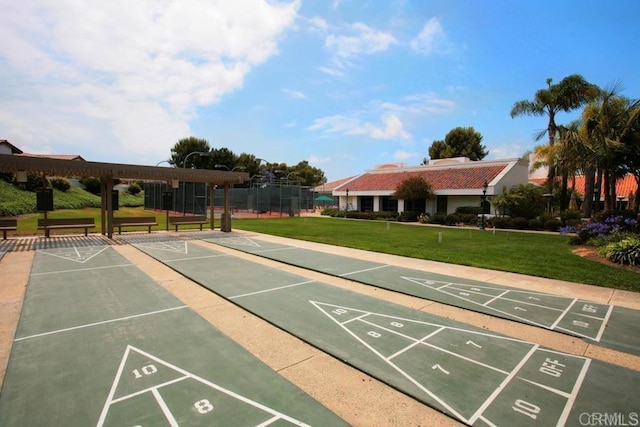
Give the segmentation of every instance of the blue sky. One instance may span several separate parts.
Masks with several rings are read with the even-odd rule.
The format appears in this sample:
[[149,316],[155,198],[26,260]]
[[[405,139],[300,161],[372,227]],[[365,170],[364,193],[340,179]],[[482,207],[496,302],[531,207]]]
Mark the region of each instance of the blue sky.
[[[171,147],[181,138],[192,136],[207,139],[212,147],[250,153],[268,161],[295,164],[303,160],[323,170],[329,181],[351,176],[384,163],[420,164],[432,143],[457,126],[472,126],[483,135],[491,159],[519,157],[537,144],[532,135],[547,126],[544,117],[511,118],[509,112],[515,101],[532,98],[550,76],[556,82],[575,72],[602,88],[621,81],[626,97],[640,98],[639,68],[640,4],[637,0],[497,1],[427,0],[411,1],[362,1],[162,0],[59,1],[35,0],[24,2],[0,0],[0,137],[31,153],[81,154],[86,160],[153,165],[169,157]],[[575,119],[577,113],[558,117],[559,124]]]

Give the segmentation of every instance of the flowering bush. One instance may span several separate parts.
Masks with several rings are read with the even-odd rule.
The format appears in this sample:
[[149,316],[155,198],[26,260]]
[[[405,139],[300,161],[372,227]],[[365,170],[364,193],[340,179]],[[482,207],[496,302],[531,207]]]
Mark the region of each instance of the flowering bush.
[[586,243],[593,238],[606,238],[614,234],[621,233],[638,233],[640,230],[637,219],[621,216],[623,215],[610,215],[599,221],[593,221],[580,225],[576,230],[578,237],[582,243]]

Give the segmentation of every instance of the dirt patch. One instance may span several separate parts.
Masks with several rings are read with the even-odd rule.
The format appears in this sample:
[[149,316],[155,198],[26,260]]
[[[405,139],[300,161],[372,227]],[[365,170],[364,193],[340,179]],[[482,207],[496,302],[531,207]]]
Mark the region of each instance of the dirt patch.
[[575,249],[572,252],[576,255],[611,266],[612,267],[633,271],[640,274],[640,265],[633,266],[629,265],[624,265],[612,262],[605,257],[601,255],[596,247],[590,246],[580,246]]

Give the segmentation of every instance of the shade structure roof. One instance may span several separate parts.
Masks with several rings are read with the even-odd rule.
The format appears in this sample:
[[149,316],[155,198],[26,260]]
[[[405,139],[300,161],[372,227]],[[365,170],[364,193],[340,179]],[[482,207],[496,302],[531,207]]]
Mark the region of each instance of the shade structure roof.
[[249,174],[244,172],[234,172],[215,170],[178,168],[97,162],[21,155],[0,154],[0,172],[7,173],[15,173],[19,171],[24,171],[44,174],[48,176],[75,176],[86,177],[90,176],[108,179],[113,178],[168,181],[175,180],[186,182],[201,182],[216,185],[229,185],[249,181]]
[[321,195],[317,197],[316,196],[315,201],[322,202],[333,202],[334,200],[334,198],[330,196],[326,195]]

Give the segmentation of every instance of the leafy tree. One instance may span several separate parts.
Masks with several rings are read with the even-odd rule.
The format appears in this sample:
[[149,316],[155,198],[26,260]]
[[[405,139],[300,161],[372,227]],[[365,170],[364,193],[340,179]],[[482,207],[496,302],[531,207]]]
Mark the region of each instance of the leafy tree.
[[[209,153],[211,152],[211,148],[207,140],[193,137],[188,137],[178,141],[171,150],[171,156],[169,163],[177,167],[209,168],[212,169],[213,167],[209,166],[211,162],[209,158],[205,156],[193,155],[187,158],[191,153],[198,152]],[[184,164],[186,158],[189,163],[188,166]]]
[[429,149],[429,154],[432,159],[437,159],[459,157],[467,157],[473,160],[481,160],[489,154],[486,150],[486,146],[480,144],[484,137],[472,127],[456,127],[446,134],[444,141],[434,141]]
[[395,191],[391,197],[397,200],[404,200],[408,203],[409,207],[415,206],[416,202],[420,201],[422,205],[422,209],[409,209],[412,210],[417,210],[424,211],[424,201],[432,196],[432,186],[420,176],[413,176],[405,179],[397,186]]
[[[552,84],[552,78],[546,79],[547,87],[536,92],[533,100],[522,100],[514,103],[510,114],[512,118],[523,115],[538,116],[547,116],[548,120],[547,129],[536,135],[536,140],[541,139],[546,132],[549,146],[553,146],[557,135],[557,127],[555,119],[557,113],[562,111],[569,112],[583,106],[595,98],[599,92],[598,87],[589,83],[580,75],[574,74],[565,78],[557,84]],[[556,172],[556,165],[550,165],[547,183],[549,193],[551,192]]]

